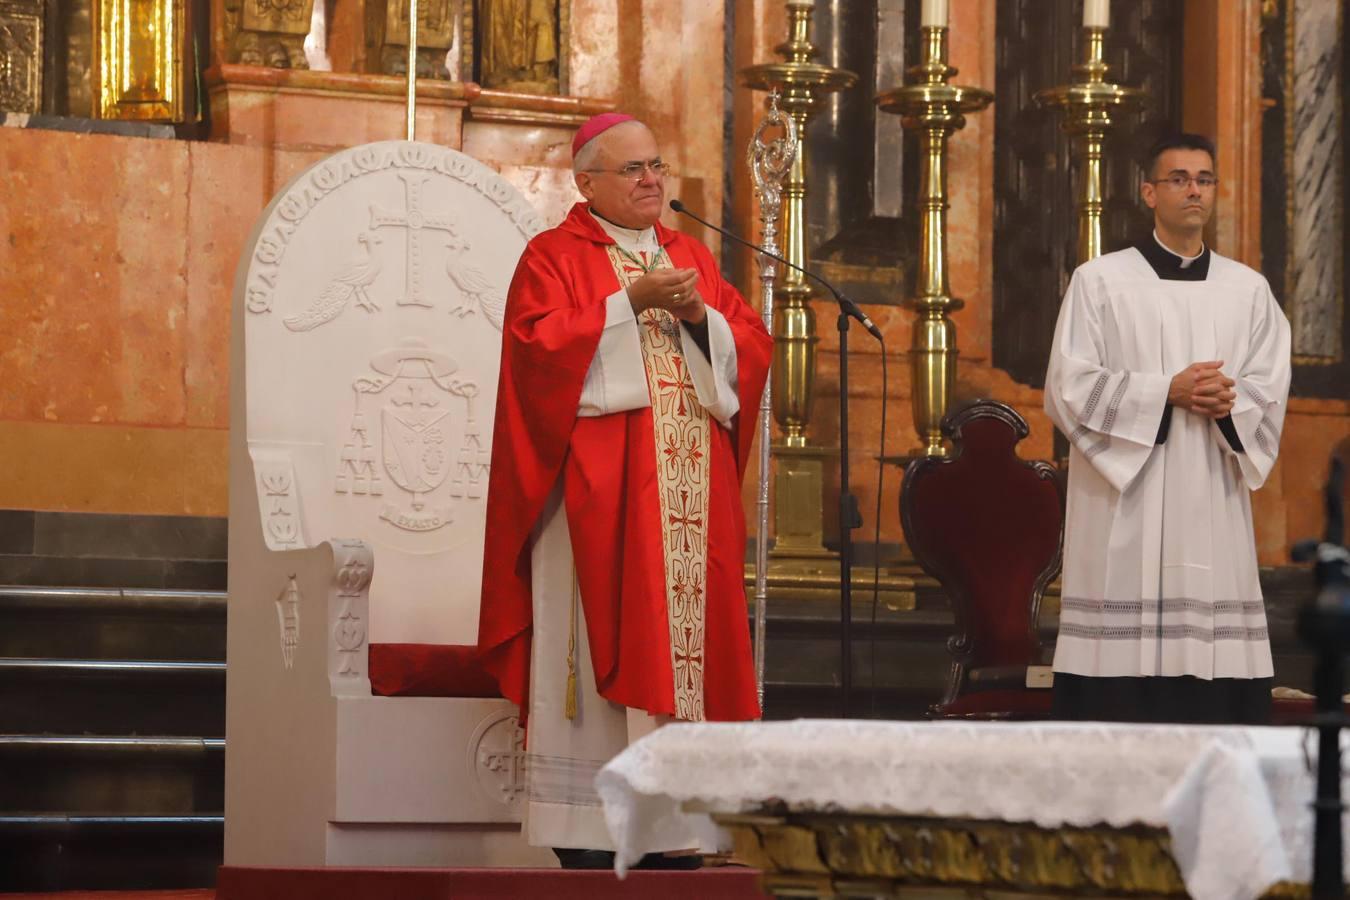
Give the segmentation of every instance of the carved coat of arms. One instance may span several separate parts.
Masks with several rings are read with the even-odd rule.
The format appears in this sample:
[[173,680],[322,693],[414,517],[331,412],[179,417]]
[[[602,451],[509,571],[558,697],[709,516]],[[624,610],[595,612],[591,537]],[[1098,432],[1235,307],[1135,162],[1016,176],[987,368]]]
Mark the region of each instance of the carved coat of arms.
[[[473,405],[480,390],[474,381],[456,377],[457,365],[447,354],[434,350],[417,339],[406,339],[397,347],[381,352],[369,362],[374,374],[353,381],[354,407],[348,439],[340,452],[335,488],[340,493],[388,496],[386,482],[401,491],[402,503],[385,502],[379,517],[407,531],[432,531],[452,522],[450,507],[436,503],[432,496],[453,473],[451,496],[481,498],[489,467]],[[370,433],[368,413],[377,403],[381,437],[377,447]]]

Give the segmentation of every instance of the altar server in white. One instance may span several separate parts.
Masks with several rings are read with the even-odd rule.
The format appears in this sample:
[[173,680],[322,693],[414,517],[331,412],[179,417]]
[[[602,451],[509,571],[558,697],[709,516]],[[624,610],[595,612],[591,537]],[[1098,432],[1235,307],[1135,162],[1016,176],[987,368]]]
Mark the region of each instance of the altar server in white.
[[1177,135],[1155,144],[1147,161],[1141,197],[1154,212],[1154,233],[1133,247],[1088,261],[1075,271],[1061,308],[1047,372],[1044,407],[1071,443],[1061,622],[1054,661],[1056,713],[1070,719],[1260,723],[1269,717],[1273,668],[1255,550],[1250,492],[1262,486],[1276,462],[1290,383],[1289,326],[1263,275],[1204,246],[1203,229],[1213,211],[1217,186],[1214,145],[1198,135]]

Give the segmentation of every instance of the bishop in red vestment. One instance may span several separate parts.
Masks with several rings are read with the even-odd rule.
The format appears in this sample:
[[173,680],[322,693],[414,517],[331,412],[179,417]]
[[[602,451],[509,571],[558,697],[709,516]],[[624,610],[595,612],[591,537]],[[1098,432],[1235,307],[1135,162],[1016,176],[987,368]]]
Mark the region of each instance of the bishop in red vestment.
[[[721,276],[714,258],[700,242],[659,225],[666,170],[649,129],[627,116],[607,114],[584,125],[574,143],[574,171],[582,197],[561,225],[532,239],[518,264],[507,299],[489,489],[479,642],[485,665],[530,721],[527,833],[532,843],[556,847],[607,847],[591,780],[600,766],[641,730],[634,717],[660,720],[744,720],[758,717],[743,580],[746,533],[740,487],[773,344],[758,315]],[[670,850],[689,846],[672,834]]]

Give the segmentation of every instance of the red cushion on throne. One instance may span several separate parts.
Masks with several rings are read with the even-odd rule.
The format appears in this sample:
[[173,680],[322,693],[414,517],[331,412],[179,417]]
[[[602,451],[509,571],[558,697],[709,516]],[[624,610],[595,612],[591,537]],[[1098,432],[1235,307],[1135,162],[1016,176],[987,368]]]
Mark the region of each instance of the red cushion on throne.
[[369,647],[369,668],[372,694],[379,696],[496,698],[501,696],[496,682],[481,665],[477,645],[442,645],[403,643],[372,643]]

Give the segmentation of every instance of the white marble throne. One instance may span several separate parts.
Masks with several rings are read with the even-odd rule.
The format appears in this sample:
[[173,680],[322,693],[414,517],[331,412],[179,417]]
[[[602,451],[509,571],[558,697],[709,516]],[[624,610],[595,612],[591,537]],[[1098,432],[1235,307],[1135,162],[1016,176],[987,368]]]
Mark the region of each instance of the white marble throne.
[[231,866],[547,864],[552,858],[525,846],[518,832],[522,750],[514,708],[504,700],[371,695],[369,644],[472,645],[476,640],[486,490],[504,300],[515,262],[541,221],[526,199],[488,167],[454,150],[425,144],[384,141],[339,152],[307,169],[273,200],[254,231],[238,270],[233,300],[225,862]]

